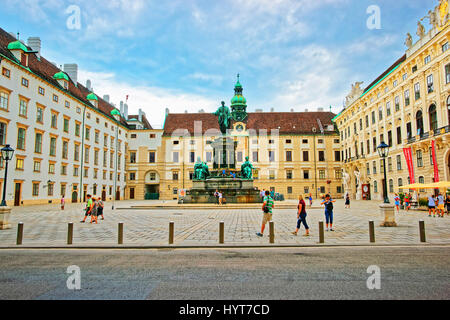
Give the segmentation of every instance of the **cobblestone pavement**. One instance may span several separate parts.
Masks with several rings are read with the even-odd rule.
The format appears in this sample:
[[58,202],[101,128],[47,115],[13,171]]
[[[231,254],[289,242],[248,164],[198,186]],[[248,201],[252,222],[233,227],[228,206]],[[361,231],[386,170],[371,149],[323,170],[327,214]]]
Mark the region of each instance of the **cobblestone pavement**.
[[[225,221],[225,245],[269,245],[268,225],[263,239],[256,237],[255,233],[259,231],[263,213],[257,209],[200,210],[170,209],[146,210],[112,210],[109,203],[105,208],[105,221],[100,220],[98,225],[79,223],[83,216],[81,204],[68,204],[63,212],[57,205],[34,206],[14,208],[10,218],[12,229],[0,231],[0,247],[15,246],[18,222],[24,222],[23,246],[66,246],[67,223],[74,222],[74,236],[73,245],[78,246],[111,246],[117,244],[118,222],[124,222],[124,245],[149,246],[168,245],[168,227],[170,220],[175,222],[175,245],[189,246],[218,245],[219,221]],[[378,226],[383,220],[378,208],[379,202],[352,201],[352,209],[344,209],[343,199],[335,204],[334,221],[334,232],[325,232],[325,244],[338,245],[369,244],[368,221],[375,220],[376,244],[419,244],[419,219],[425,220],[427,243],[438,244],[450,244],[450,216],[431,218],[423,211],[401,211],[396,216],[398,228],[384,228]],[[309,209],[307,221],[311,229],[311,237],[303,237],[303,226],[298,236],[291,235],[296,225],[296,213],[294,209],[275,209],[273,219],[275,226],[275,243],[281,245],[314,245],[318,243],[318,222],[325,219],[323,209]],[[122,201],[116,204],[116,208],[125,208],[145,202]]]

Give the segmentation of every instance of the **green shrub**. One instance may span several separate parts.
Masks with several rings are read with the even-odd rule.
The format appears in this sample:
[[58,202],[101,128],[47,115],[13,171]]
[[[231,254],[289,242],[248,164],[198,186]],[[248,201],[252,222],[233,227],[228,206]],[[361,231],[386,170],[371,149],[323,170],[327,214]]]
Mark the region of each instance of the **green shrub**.
[[428,206],[428,199],[426,198],[420,198],[419,201],[419,206],[426,207]]

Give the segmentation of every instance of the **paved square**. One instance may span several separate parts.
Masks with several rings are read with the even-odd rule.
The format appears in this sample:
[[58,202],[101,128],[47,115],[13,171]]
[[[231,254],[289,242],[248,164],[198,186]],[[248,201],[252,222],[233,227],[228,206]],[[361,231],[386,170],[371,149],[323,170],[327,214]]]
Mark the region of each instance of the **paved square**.
[[[189,245],[198,246],[218,244],[219,221],[225,221],[225,245],[269,245],[268,225],[263,239],[256,237],[255,233],[259,231],[262,218],[261,210],[257,209],[202,209],[167,209],[145,210],[124,209],[111,211],[111,202],[105,206],[105,221],[99,220],[99,225],[83,224],[79,223],[83,216],[81,204],[68,204],[63,212],[57,205],[34,206],[14,208],[11,215],[12,229],[0,231],[0,247],[15,246],[18,222],[24,222],[23,246],[66,246],[67,223],[74,222],[74,245],[100,246],[105,245],[109,246],[117,244],[118,222],[124,222],[124,245],[149,246],[168,245],[168,226],[170,221],[175,221],[175,245]],[[383,219],[378,208],[379,203],[372,201],[353,201],[351,209],[344,209],[343,200],[338,200],[335,206],[334,219],[334,232],[325,232],[325,244],[353,245],[369,243],[368,220],[375,220],[376,244],[419,244],[418,220],[424,219],[426,228],[427,243],[450,244],[450,215],[443,218],[430,218],[422,211],[401,212],[396,214],[397,228],[384,228],[379,226]],[[303,237],[303,228],[297,237],[291,234],[296,225],[296,209],[274,209],[275,243],[282,245],[314,245],[318,243],[318,222],[324,219],[324,209],[309,209],[307,221],[311,229],[311,237]],[[142,205],[154,203],[141,201],[123,201],[116,204],[116,208],[127,208],[133,205]],[[169,203],[175,205],[174,201]]]

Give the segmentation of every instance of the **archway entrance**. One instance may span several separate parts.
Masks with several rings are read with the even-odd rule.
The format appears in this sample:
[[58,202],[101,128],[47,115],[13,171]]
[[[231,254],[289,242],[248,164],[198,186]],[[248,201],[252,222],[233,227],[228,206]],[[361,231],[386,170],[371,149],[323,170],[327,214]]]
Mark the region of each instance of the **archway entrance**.
[[76,191],[73,191],[72,194],[72,203],[77,203],[78,201],[78,195]]
[[145,178],[145,194],[144,196],[145,200],[157,200],[159,199],[160,189],[160,178],[158,172],[154,171],[150,171],[146,173]]

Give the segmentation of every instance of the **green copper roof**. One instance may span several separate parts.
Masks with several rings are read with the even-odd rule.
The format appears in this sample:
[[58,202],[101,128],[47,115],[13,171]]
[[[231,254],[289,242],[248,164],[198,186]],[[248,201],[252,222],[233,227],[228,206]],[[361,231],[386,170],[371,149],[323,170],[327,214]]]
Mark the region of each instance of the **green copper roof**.
[[98,101],[98,97],[93,93],[90,93],[87,97],[88,100],[94,100]]
[[26,52],[28,52],[28,50],[26,46],[21,42],[18,40],[15,41],[10,43],[9,43],[7,48],[9,49],[7,50],[18,50],[18,49],[22,50]]
[[244,96],[240,95],[236,95],[232,98],[231,103],[233,105],[240,104],[244,105],[246,104],[246,100]]
[[61,71],[57,73],[52,77],[56,80],[64,80],[69,81],[69,80],[68,76],[63,72]]
[[111,111],[111,115],[115,116],[116,115],[120,115],[120,112],[116,109],[115,109]]

